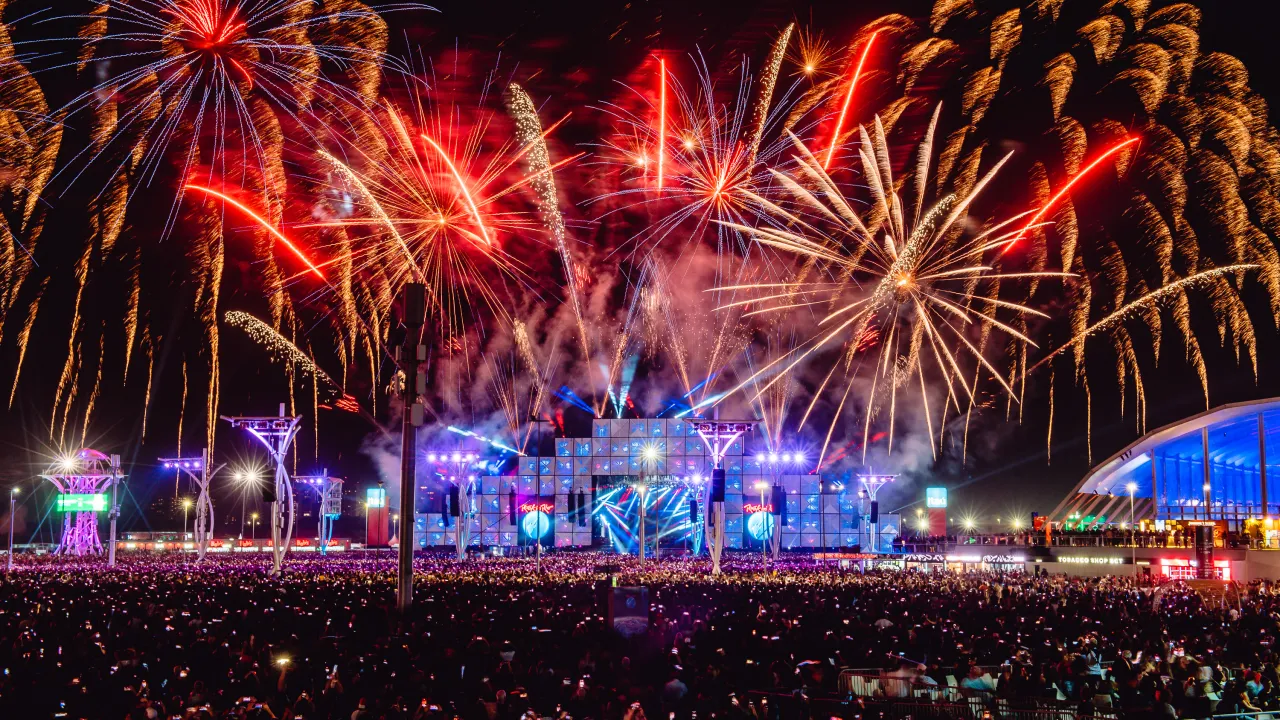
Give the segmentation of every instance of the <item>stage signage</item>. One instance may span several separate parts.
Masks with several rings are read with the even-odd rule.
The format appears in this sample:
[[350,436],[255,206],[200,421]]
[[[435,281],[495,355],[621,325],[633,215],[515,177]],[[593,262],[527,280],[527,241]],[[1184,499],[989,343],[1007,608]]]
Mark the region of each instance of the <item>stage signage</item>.
[[526,502],[521,504],[517,507],[520,513],[541,512],[550,515],[554,515],[554,503],[550,502]]
[[760,503],[744,503],[743,508],[743,513],[748,515],[762,512],[773,513],[773,507],[771,503],[762,504]]
[[56,511],[61,512],[104,512],[107,508],[106,494],[61,494],[56,497]]
[[926,489],[926,508],[946,508],[948,505],[948,492],[946,488],[942,487],[930,487]]

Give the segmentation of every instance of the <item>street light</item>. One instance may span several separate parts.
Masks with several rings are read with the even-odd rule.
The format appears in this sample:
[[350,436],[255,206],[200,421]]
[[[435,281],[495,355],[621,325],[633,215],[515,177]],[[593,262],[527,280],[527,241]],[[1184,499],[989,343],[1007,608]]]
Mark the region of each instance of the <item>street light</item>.
[[14,542],[14,523],[15,501],[16,495],[20,492],[18,487],[12,487],[10,493],[9,532],[8,545],[8,549],[6,565],[6,572],[11,571],[13,566]]
[[256,525],[258,520],[259,514],[256,512],[251,514],[251,522],[252,538],[254,542],[256,548]]
[[242,499],[241,526],[239,538],[243,539],[243,531],[245,524],[247,496],[248,488],[243,486],[257,485],[261,478],[257,471],[253,469],[242,469],[236,470],[233,476],[234,480],[242,486],[241,491]]

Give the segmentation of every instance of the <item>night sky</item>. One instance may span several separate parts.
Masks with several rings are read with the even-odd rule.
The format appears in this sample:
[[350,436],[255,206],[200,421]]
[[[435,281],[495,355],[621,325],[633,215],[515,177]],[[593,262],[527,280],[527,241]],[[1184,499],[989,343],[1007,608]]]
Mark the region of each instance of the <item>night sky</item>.
[[[745,0],[733,2],[505,2],[437,0],[438,12],[413,11],[390,14],[391,54],[431,59],[460,56],[464,73],[492,73],[521,82],[541,105],[543,120],[572,111],[572,117],[556,135],[557,151],[591,150],[603,126],[599,106],[624,94],[620,84],[636,82],[647,59],[659,50],[680,61],[699,51],[714,74],[732,77],[744,52],[756,65],[782,26],[792,21],[821,31],[837,45],[863,24],[890,11],[927,21],[931,2],[836,2],[812,4]],[[1059,400],[1052,463],[1046,458],[1043,383],[1028,387],[1028,422],[985,421],[970,440],[973,452],[964,466],[953,460],[911,477],[911,489],[883,504],[891,507],[912,502],[925,483],[951,485],[953,508],[984,518],[1051,509],[1089,467],[1085,456],[1083,399]],[[50,277],[43,320],[35,325],[14,406],[0,413],[0,486],[20,482],[26,488],[59,450],[48,429],[52,392],[65,358],[74,251],[84,230],[91,182],[55,180],[43,197],[49,208],[42,268]],[[87,444],[105,452],[121,452],[131,473],[124,528],[175,528],[174,478],[155,469],[154,458],[174,453],[182,380],[178,351],[161,348],[156,352],[156,382],[147,437],[142,443],[138,382],[105,387]],[[1250,86],[1274,107],[1280,96],[1268,2],[1204,2],[1200,49],[1234,54],[1250,69]],[[283,370],[242,335],[223,328],[221,414],[272,414],[286,393]],[[359,489],[376,479],[375,465],[361,448],[374,431],[355,415],[322,410],[319,441],[307,430],[299,441],[298,471],[305,474],[325,467]],[[1280,394],[1280,379],[1268,371],[1280,355],[1280,334],[1261,314],[1256,316],[1260,382],[1226,350],[1205,342],[1213,405]],[[55,55],[76,47],[70,42],[46,42],[66,32],[66,22],[24,20],[11,29],[38,80],[55,109],[79,92]],[[1189,368],[1174,357],[1146,374],[1149,430],[1205,409],[1198,381]],[[1120,419],[1116,400],[1099,391],[1094,398],[1094,463],[1100,462],[1138,437],[1132,412]],[[261,301],[234,290],[251,287],[252,262],[229,262],[223,308],[261,312]],[[262,456],[244,436],[225,426],[218,433],[218,459],[240,464]],[[174,236],[162,256],[177,306],[186,291],[182,238]],[[7,388],[16,363],[15,322],[8,320],[0,349],[0,387]],[[133,207],[125,233],[157,233],[157,213]],[[591,211],[570,192],[573,208],[565,211],[579,236],[590,236]],[[214,492],[220,521],[238,515],[237,500],[225,490]],[[83,146],[84,127],[71,127],[60,156],[66,160]],[[11,2],[4,17],[9,23],[43,7],[40,2]],[[184,451],[199,444],[202,431],[193,425],[184,432]],[[1017,113],[1007,110],[1009,143],[1018,143]],[[1105,208],[1113,199],[1086,193],[1075,200]],[[1067,0],[1065,13],[1098,7],[1100,2]],[[312,345],[319,364],[334,370],[333,354]],[[120,325],[115,310],[102,309],[100,322],[109,329]],[[357,534],[359,518],[348,518],[337,534]],[[378,399],[380,421],[391,424],[384,392]],[[174,334],[185,320],[177,315],[165,320]],[[108,362],[104,375],[120,371]],[[186,411],[199,416],[198,403]]]

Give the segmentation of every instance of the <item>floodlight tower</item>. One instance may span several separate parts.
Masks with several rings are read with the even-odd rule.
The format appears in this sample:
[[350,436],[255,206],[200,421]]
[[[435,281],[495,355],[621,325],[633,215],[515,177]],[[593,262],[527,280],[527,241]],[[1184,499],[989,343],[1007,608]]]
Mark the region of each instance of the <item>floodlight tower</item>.
[[870,474],[858,475],[857,478],[864,488],[862,493],[869,502],[867,519],[871,532],[872,553],[879,550],[878,528],[878,502],[876,498],[879,489],[896,480],[897,475],[878,475]]
[[[108,565],[114,566],[116,527],[116,520],[119,514],[118,485],[121,480],[119,455],[109,456],[86,447],[73,455],[60,459],[42,477],[50,481],[59,492],[55,508],[65,513],[62,539],[53,554],[84,556],[103,552],[97,528],[98,512],[107,511],[110,519],[110,531],[108,551]],[[109,507],[104,494],[107,487],[111,487],[111,498]]]
[[295,482],[314,489],[319,493],[320,505],[318,515],[318,531],[319,551],[322,556],[327,554],[327,548],[332,537],[334,524],[341,513],[343,479],[328,476],[327,468],[318,476],[298,476],[294,478]]
[[209,471],[209,454],[207,449],[202,449],[200,457],[163,457],[158,459],[166,469],[175,469],[180,474],[185,473],[198,489],[198,496],[195,503],[196,514],[194,532],[197,554],[197,564],[204,559],[213,533],[214,521],[213,507],[209,490],[212,479],[226,464]]
[[[285,416],[284,403],[280,403],[278,417],[262,416],[230,417],[222,416],[235,427],[245,429],[265,446],[275,464],[275,479],[269,499],[271,510],[271,528],[273,561],[272,574],[279,575],[284,557],[291,542],[296,513],[292,486],[285,468],[286,455],[300,428],[301,416]],[[284,500],[283,508],[280,502],[282,495]],[[280,538],[283,532],[283,546]]]
[[721,558],[724,542],[724,501],[726,480],[723,461],[732,443],[754,428],[754,422],[737,422],[699,421],[694,423],[695,430],[703,441],[713,462],[712,477],[708,487],[707,518],[711,531],[708,544],[711,552],[713,576],[721,574]]

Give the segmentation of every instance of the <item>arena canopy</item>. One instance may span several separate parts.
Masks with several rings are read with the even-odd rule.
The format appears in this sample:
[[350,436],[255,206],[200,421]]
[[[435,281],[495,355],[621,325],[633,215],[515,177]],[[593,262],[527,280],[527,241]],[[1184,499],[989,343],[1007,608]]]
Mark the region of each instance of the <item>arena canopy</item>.
[[1242,520],[1280,515],[1280,487],[1268,487],[1272,481],[1280,480],[1280,397],[1262,400],[1223,405],[1150,432],[1090,471],[1049,516],[1056,522],[1065,521],[1081,526],[1128,521],[1131,493],[1136,520]]

